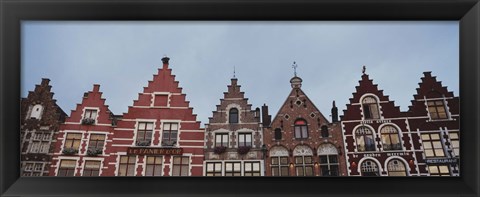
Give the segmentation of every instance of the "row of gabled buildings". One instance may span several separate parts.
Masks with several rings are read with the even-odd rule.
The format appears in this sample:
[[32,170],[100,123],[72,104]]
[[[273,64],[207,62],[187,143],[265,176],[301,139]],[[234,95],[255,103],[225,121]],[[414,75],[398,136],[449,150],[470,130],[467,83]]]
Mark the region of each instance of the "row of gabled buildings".
[[47,78],[22,100],[21,143],[21,176],[435,176],[459,176],[459,100],[428,72],[424,73],[409,110],[403,113],[364,72],[355,91],[340,118],[334,101],[329,120],[322,114],[301,88],[302,79],[296,75],[290,80],[291,90],[275,116],[271,117],[267,104],[253,109],[238,84],[238,80],[234,77],[205,127],[198,121],[169,67],[169,57],[163,57],[163,66],[129,107],[127,112],[120,115],[113,114],[106,105],[99,85],[94,85],[93,90],[85,93],[80,104],[68,116],[56,103]]

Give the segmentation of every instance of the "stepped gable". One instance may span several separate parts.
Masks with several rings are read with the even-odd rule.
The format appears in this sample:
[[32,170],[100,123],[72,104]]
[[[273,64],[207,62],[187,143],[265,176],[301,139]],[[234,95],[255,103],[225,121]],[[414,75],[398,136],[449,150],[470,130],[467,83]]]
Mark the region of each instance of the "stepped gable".
[[[372,94],[376,95],[381,103],[381,107],[383,117],[388,118],[393,117],[397,117],[401,116],[400,107],[394,105],[394,101],[390,101],[388,95],[384,95],[383,90],[378,90],[378,84],[374,84],[372,79],[369,79],[369,75],[363,74],[359,82],[359,86],[355,86],[356,90],[353,94],[352,92],[353,97],[349,99],[350,103],[346,105],[347,107],[345,111],[343,109],[344,115],[340,116],[342,121],[349,120],[357,120],[362,119],[361,114],[361,109],[360,105],[351,105],[360,103],[361,97],[365,94]],[[388,102],[386,103],[382,103],[383,102]]]
[[442,86],[442,81],[437,81],[436,76],[432,76],[430,71],[422,73],[425,75],[421,78],[421,82],[417,84],[419,84],[419,88],[416,88],[417,94],[413,95],[414,99],[410,102],[412,103],[407,113],[411,116],[424,116],[428,113],[425,104],[424,99],[429,99],[442,98],[444,97],[449,98],[453,98],[454,102],[448,102],[448,106],[451,111],[450,112],[454,114],[459,114],[459,98],[454,96],[453,92],[450,92],[446,86]]
[[76,109],[71,111],[71,114],[69,118],[67,118],[66,122],[76,122],[81,123],[84,112],[85,114],[85,109],[91,108],[98,109],[97,113],[97,117],[96,124],[111,124],[112,122],[111,117],[112,119],[113,114],[105,103],[106,99],[102,97],[102,92],[100,92],[100,84],[94,84],[92,91],[85,92],[82,101],[82,102],[76,105]]
[[[21,125],[23,125],[23,128],[28,130],[35,129],[39,129],[38,126],[43,125],[51,125],[56,127],[56,124],[64,121],[67,115],[57,104],[56,99],[52,99],[54,94],[51,90],[52,86],[49,85],[50,79],[46,78],[42,78],[41,84],[35,85],[34,91],[29,91],[27,98],[22,98],[21,103],[22,107],[21,108]],[[30,111],[30,105],[40,104],[44,107],[41,120],[33,119],[25,119]],[[51,128],[55,130],[57,128]]]
[[223,93],[225,98],[220,99],[220,105],[216,105],[216,111],[212,111],[213,113],[212,117],[209,117],[209,123],[226,123],[227,121],[226,113],[222,111],[226,110],[228,105],[233,103],[237,104],[244,110],[252,113],[245,113],[246,117],[241,116],[241,122],[259,122],[259,120],[254,120],[254,111],[251,110],[252,105],[248,103],[248,99],[244,95],[245,93],[240,90],[241,86],[237,84],[238,80],[239,79],[233,78],[231,80],[231,84],[227,85],[228,91]]

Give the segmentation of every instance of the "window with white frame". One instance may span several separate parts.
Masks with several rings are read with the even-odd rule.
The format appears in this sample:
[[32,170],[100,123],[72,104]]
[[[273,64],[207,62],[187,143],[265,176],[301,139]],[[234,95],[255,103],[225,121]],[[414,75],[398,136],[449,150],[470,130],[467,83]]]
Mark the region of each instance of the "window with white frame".
[[362,162],[361,167],[361,175],[364,176],[380,176],[380,174],[379,169],[377,165],[374,161],[370,160],[366,160]]
[[139,146],[149,146],[151,145],[152,135],[153,135],[154,123],[152,122],[138,122],[136,141],[136,145]]
[[75,170],[76,172],[76,166],[77,162],[76,160],[62,159],[64,160],[60,160],[60,165],[59,167],[57,176],[74,176]]
[[77,150],[78,152],[82,138],[83,133],[67,133],[66,136],[64,147],[64,149],[70,149]]
[[449,137],[452,150],[453,150],[454,156],[458,157],[460,156],[460,152],[459,137],[459,133],[457,132],[449,132]]
[[189,176],[190,164],[190,157],[186,156],[174,156],[173,159],[173,167],[172,176]]
[[238,147],[252,147],[252,133],[238,133]]
[[225,162],[225,176],[241,176],[241,162]]
[[305,120],[301,119],[297,120],[296,120],[294,124],[294,135],[296,139],[307,139],[308,137],[308,131],[307,122]]
[[84,117],[82,118],[87,119],[89,119],[96,120],[97,114],[97,109],[85,109]]
[[103,151],[104,146],[105,142],[105,134],[90,134],[90,137],[88,147],[88,152],[93,155],[101,154]]
[[120,159],[118,172],[118,176],[135,176],[136,168],[135,170],[136,156],[131,156],[123,155],[119,157],[121,158]]
[[376,98],[372,96],[368,96],[362,99],[362,104],[364,119],[379,119],[380,117],[378,105],[378,102]]
[[222,176],[222,163],[220,162],[207,162],[206,165],[206,176]]
[[428,167],[430,173],[430,176],[450,176],[450,170],[448,165],[431,165],[429,166]]
[[446,119],[448,118],[444,102],[443,100],[436,100],[434,101],[427,101],[427,105],[429,114],[431,119]]
[[355,132],[355,135],[357,147],[357,151],[361,152],[368,151],[374,151],[376,150],[375,145],[374,136],[372,130],[371,131],[368,127],[362,126],[358,128],[357,128]]
[[245,161],[244,164],[244,176],[260,176],[260,163],[259,161],[255,162],[249,162]]
[[101,161],[86,160],[85,163],[83,172],[83,176],[99,176],[100,174]]
[[215,147],[230,147],[228,146],[229,142],[229,137],[228,133],[216,133],[215,136]]
[[163,157],[161,156],[146,156],[146,169],[145,176],[161,176],[162,174],[162,163]]
[[44,165],[43,163],[25,163],[25,164],[23,168],[22,176],[41,176],[43,175]]
[[406,166],[401,160],[397,159],[393,159],[389,161],[387,165],[388,175],[389,176],[407,176],[407,172]]
[[445,155],[439,133],[428,133],[424,134],[421,134],[421,136],[423,144],[424,152],[426,157],[441,157],[445,156]]
[[44,109],[42,105],[38,104],[35,105],[31,107],[30,115],[30,119],[41,119],[42,113],[43,113],[43,109]]
[[48,153],[50,148],[50,140],[51,134],[46,132],[34,132],[32,135],[32,140],[30,144],[30,148],[29,153]]
[[178,123],[163,123],[162,142],[162,146],[173,146],[177,144],[178,146]]
[[383,147],[383,150],[401,150],[402,148],[399,137],[399,133],[396,127],[389,125],[385,125],[387,126],[382,127],[380,131],[381,135],[381,139]]

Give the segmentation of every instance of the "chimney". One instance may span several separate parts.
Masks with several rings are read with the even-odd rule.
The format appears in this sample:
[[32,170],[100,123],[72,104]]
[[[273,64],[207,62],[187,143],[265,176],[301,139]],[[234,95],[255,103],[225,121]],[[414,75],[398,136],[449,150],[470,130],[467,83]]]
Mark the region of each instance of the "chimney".
[[94,84],[93,88],[93,92],[99,92],[100,86],[99,84]]
[[337,122],[338,122],[338,109],[335,104],[335,101],[333,101],[332,106],[331,112],[332,118],[332,123]]
[[271,119],[271,115],[268,114],[268,107],[265,103],[262,107],[262,124],[264,128],[269,127],[270,127]]
[[255,118],[260,118],[260,108],[257,107],[255,110]]
[[161,59],[163,63],[163,69],[167,69],[168,67],[170,58],[166,56],[165,56]]
[[47,86],[49,83],[50,79],[46,78],[42,78],[41,86],[42,85],[43,86]]

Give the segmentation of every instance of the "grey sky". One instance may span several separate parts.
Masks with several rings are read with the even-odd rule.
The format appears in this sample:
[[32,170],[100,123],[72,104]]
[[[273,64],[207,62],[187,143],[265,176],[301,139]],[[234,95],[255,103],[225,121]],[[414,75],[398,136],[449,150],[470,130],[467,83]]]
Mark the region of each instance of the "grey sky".
[[360,80],[362,64],[367,66],[367,73],[402,110],[406,110],[417,88],[424,71],[430,71],[457,96],[459,95],[459,34],[457,21],[415,22],[221,22],[71,22],[53,22],[23,21],[22,26],[22,63],[21,90],[23,98],[44,78],[49,78],[58,103],[67,114],[80,102],[84,92],[91,90],[94,83],[100,84],[106,103],[114,114],[125,113],[138,95],[161,66],[161,59],[165,54],[171,58],[170,65],[175,75],[202,125],[207,122],[230,82],[235,65],[238,81],[253,107],[259,107],[266,102],[273,117],[291,90],[289,81],[293,74],[292,64],[294,60],[298,63],[297,73],[303,80],[302,88],[324,115],[329,118],[332,100],[336,100],[340,116]]

